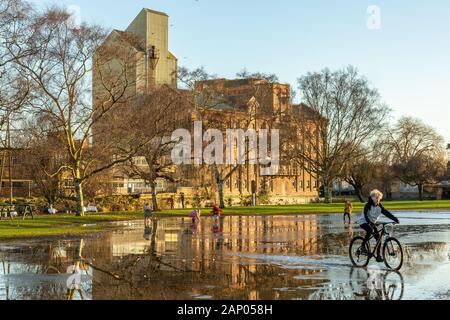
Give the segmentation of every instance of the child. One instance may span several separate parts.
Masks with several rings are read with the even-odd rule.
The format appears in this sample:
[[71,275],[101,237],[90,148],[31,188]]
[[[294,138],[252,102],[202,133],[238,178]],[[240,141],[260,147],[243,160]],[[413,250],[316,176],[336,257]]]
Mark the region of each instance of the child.
[[152,211],[149,203],[147,201],[144,206],[144,223],[146,227],[149,227],[150,225],[149,223],[152,218]]
[[193,210],[189,215],[190,218],[192,218],[192,223],[194,224],[200,222],[201,211],[199,210]]
[[218,220],[220,217],[222,213],[222,211],[215,203],[212,208],[211,214],[212,214],[215,220]]
[[[358,221],[358,223],[362,229],[366,231],[366,235],[364,241],[365,244],[370,238],[373,234],[377,242],[380,236],[376,225],[379,221],[381,214],[384,215],[398,224],[399,224],[399,219],[393,215],[387,210],[382,206],[381,201],[384,195],[378,190],[373,190],[370,195],[368,202],[365,206],[364,211],[361,217]],[[379,262],[385,261],[381,255],[381,244],[376,248],[377,254],[376,261]]]
[[348,217],[349,223],[350,225],[351,223],[351,216],[353,208],[352,202],[347,200],[345,203],[344,214],[344,225],[346,221],[346,217]]

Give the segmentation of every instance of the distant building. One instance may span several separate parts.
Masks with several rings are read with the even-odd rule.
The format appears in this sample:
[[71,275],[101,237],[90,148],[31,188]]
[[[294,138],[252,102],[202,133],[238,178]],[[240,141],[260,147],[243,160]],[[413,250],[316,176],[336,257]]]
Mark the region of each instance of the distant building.
[[[197,102],[203,108],[207,110],[206,118],[216,119],[220,118],[227,128],[253,129],[257,132],[262,129],[278,129],[291,117],[297,116],[304,120],[306,126],[311,109],[304,105],[295,105],[291,104],[290,86],[286,84],[273,83],[263,79],[218,79],[198,82],[195,87]],[[245,164],[239,167],[225,182],[225,199],[238,200],[240,196],[250,196],[252,192],[252,185],[257,194],[265,191],[271,203],[287,204],[292,203],[304,203],[317,198],[319,191],[319,183],[317,177],[313,177],[306,169],[306,165],[302,167],[293,163],[280,163],[279,172],[273,176],[261,176],[260,171],[260,165]],[[193,111],[193,118],[199,118],[198,111]],[[205,95],[209,95],[207,102],[202,101]],[[211,173],[210,183],[214,181],[214,177]],[[196,181],[191,181],[194,187]]]
[[[201,118],[198,105],[206,103],[200,100],[208,93],[214,93],[208,99],[211,106],[203,116],[220,120],[223,126],[230,129],[238,128],[246,130],[252,128],[257,131],[263,128],[269,129],[278,127],[291,116],[308,119],[313,111],[304,105],[295,105],[291,104],[290,85],[275,83],[262,79],[219,79],[197,82],[195,86],[191,110],[179,110],[188,117],[191,124]],[[126,52],[132,52],[131,66],[128,75],[132,84],[129,94],[144,94],[159,86],[167,85],[177,89],[177,58],[168,50],[168,15],[144,8],[125,31],[113,30],[105,42],[104,48],[111,47],[120,52],[124,47]],[[271,202],[283,204],[307,202],[318,197],[319,185],[318,179],[307,173],[305,169],[289,164],[281,164],[278,176],[260,176],[259,165],[242,165],[224,181],[225,202],[241,202],[243,197],[248,198],[254,190],[257,194],[264,190]],[[200,176],[203,181],[184,175],[181,183],[175,184],[159,179],[157,191],[161,193],[180,193],[182,189],[187,197],[192,196],[206,185],[214,186],[217,182],[211,169]],[[130,178],[117,169],[111,174],[110,183],[114,185],[116,193],[124,194],[131,193],[149,193],[151,189],[143,180]],[[103,93],[99,76],[94,67],[93,88],[94,109],[97,105],[97,100]],[[132,159],[135,164],[145,166],[147,161],[143,158]],[[245,121],[249,126],[242,127]],[[249,122],[249,117],[255,119]]]
[[[152,86],[163,85],[168,85],[174,88],[177,86],[177,59],[168,49],[169,18],[167,14],[147,9],[143,9],[128,27],[125,31],[113,30],[102,46],[128,46],[134,50],[134,58],[129,60],[134,64],[130,68],[131,76],[137,81],[132,85],[136,93],[146,93]],[[99,90],[95,84],[99,82],[95,80],[96,73],[94,69],[94,98]]]
[[[1,182],[0,187],[0,197],[8,199],[11,194],[13,198],[18,197],[28,198],[35,195],[35,191],[36,187],[24,165],[23,160],[23,156],[26,150],[14,148],[11,152],[11,161],[9,161],[9,153],[8,149],[0,149],[0,178]],[[10,171],[11,173],[11,180],[10,177]]]
[[[169,16],[165,13],[147,9],[143,9],[130,24],[125,31],[113,30],[104,42],[102,47],[108,47],[126,49],[131,49],[127,52],[133,52],[133,57],[126,63],[132,63],[128,70],[129,86],[128,91],[130,95],[147,93],[155,86],[166,85],[173,88],[177,88],[177,80],[178,62],[176,57],[170,52],[168,47],[169,25]],[[128,177],[119,170],[115,170],[109,182],[118,194],[147,193],[151,193],[151,188],[142,180]],[[93,104],[95,109],[102,102],[101,98],[103,90],[97,69],[94,65],[93,88]],[[166,192],[168,184],[162,179],[158,179],[157,183],[157,192]],[[146,166],[146,161],[144,157],[139,157],[133,160],[136,165]]]

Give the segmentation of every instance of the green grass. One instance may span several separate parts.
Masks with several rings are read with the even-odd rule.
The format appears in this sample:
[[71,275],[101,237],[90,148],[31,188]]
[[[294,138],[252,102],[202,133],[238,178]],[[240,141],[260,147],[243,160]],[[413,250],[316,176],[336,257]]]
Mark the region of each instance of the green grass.
[[0,220],[0,239],[33,238],[37,237],[68,236],[77,235],[111,230],[114,226],[104,224],[107,222],[124,221],[142,218],[142,213],[113,213],[111,214],[96,214],[79,217],[66,215],[46,216],[35,216],[34,221],[29,217],[25,220],[18,218],[13,220],[7,219]]
[[[30,217],[22,221],[19,217],[14,220],[4,219],[0,221],[0,240],[25,239],[40,237],[69,236],[106,231],[110,230],[115,227],[104,223],[139,219],[143,219],[143,212],[131,212],[129,213],[91,214],[84,217],[78,217],[66,215],[48,216],[38,216],[32,221]],[[339,203],[337,204],[312,204],[302,205],[280,206],[240,207],[235,207],[224,209],[224,215],[273,215],[296,214],[309,214],[342,213],[344,204]],[[395,211],[410,210],[414,211],[433,210],[450,210],[450,200],[443,201],[422,201],[384,202],[384,206],[389,210]],[[163,211],[156,214],[157,217],[181,216],[187,216],[191,209],[175,210]],[[358,214],[362,211],[364,204],[354,202],[354,214]],[[210,209],[203,209],[202,214],[208,216]]]
[[[240,207],[235,207],[224,209],[224,215],[271,215],[294,214],[309,214],[332,213],[342,213],[344,208],[344,203],[337,203],[335,204],[313,204],[299,205],[277,206]],[[422,210],[450,210],[450,200],[444,200],[440,201],[405,201],[389,202],[387,201],[383,203],[386,209],[394,211],[409,210],[419,211]],[[161,212],[160,215],[171,215],[180,216],[187,215],[192,209],[187,209],[185,210],[174,210]],[[354,213],[358,213],[362,212],[364,205],[363,203],[353,202]],[[206,214],[211,210],[209,209],[203,209],[201,213]]]

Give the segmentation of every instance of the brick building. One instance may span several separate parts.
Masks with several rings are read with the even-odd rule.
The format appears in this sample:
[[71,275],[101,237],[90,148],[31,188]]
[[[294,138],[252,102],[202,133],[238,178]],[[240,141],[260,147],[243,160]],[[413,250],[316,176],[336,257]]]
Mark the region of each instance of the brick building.
[[[307,122],[309,110],[305,105],[292,105],[290,85],[270,82],[264,79],[219,79],[197,82],[191,95],[193,108],[180,110],[184,114],[193,122],[201,120],[212,124],[215,120],[215,126],[224,130],[229,129],[276,129],[281,127],[292,117],[303,117]],[[168,15],[144,8],[125,31],[114,30],[106,40],[105,46],[117,47],[119,52],[124,48],[132,53],[131,66],[127,72],[131,85],[129,94],[146,94],[156,86],[167,86],[177,89],[177,59],[168,49]],[[228,201],[237,203],[254,192],[261,193],[263,189],[271,203],[302,203],[318,197],[319,182],[301,168],[291,163],[284,163],[276,176],[260,176],[258,165],[242,164],[224,181],[224,194]],[[203,168],[201,179],[191,174],[199,168],[178,168],[183,176],[183,182],[174,184],[162,179],[158,181],[158,193],[178,193],[183,192],[192,197],[206,185],[210,185],[212,193],[217,193],[216,178],[212,168]],[[116,193],[149,193],[151,188],[142,180],[128,177],[119,170],[112,170],[110,182],[114,187]],[[94,69],[93,86],[93,101],[95,109],[97,101],[102,94],[102,87]],[[133,163],[147,165],[144,158],[136,158]]]

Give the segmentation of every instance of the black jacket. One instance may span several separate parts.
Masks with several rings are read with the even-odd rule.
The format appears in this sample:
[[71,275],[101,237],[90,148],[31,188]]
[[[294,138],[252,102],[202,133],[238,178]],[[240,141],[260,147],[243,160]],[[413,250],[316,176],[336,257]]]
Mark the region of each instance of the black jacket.
[[[372,206],[376,206],[371,197],[370,197],[367,204],[365,205],[364,210],[364,216],[367,223],[370,223],[370,219],[369,219],[368,215]],[[381,213],[387,217],[397,223],[399,223],[399,222],[398,218],[394,216],[394,215],[384,208],[382,204],[381,203],[378,205],[381,209]]]

